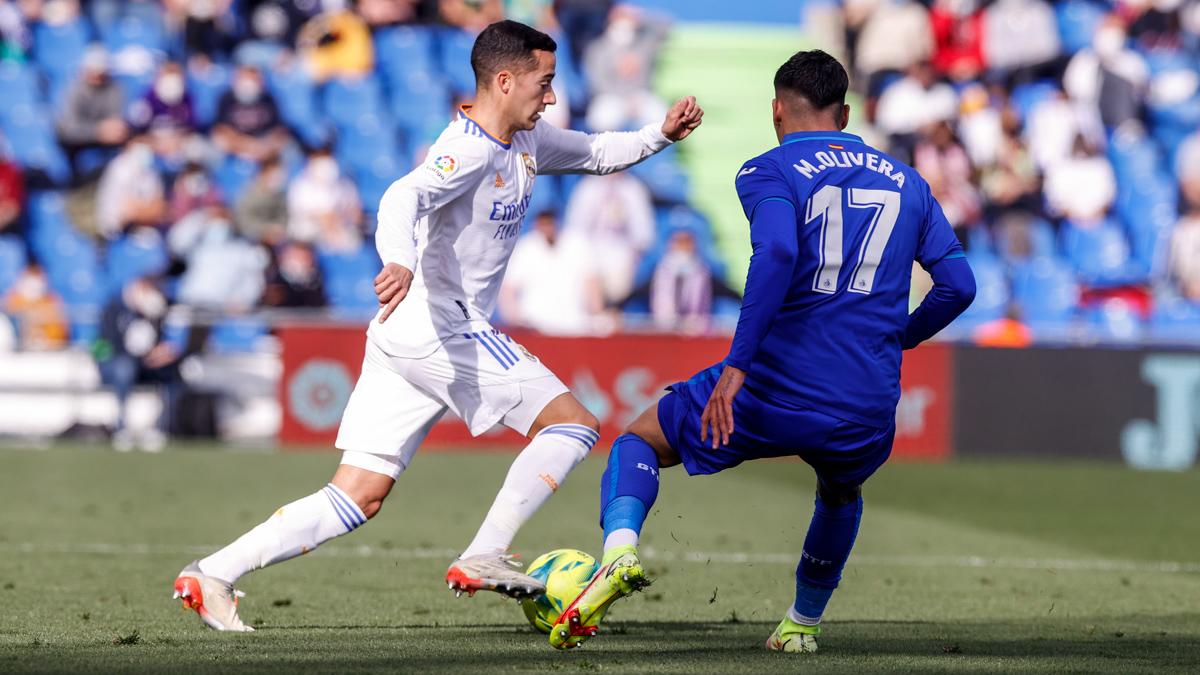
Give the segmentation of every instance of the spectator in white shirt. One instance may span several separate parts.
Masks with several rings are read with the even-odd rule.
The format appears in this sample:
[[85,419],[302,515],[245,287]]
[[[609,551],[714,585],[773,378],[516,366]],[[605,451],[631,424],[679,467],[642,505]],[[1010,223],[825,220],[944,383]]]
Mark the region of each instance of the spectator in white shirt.
[[604,296],[607,303],[612,304],[626,298],[632,289],[636,267],[642,255],[653,244],[655,233],[655,220],[649,190],[638,180],[626,172],[584,177],[573,192],[566,209],[564,231],[585,241],[597,259],[606,261],[601,270]]
[[165,189],[163,181],[155,166],[154,153],[145,137],[137,137],[126,146],[119,155],[110,162],[101,177],[98,189],[96,203],[97,226],[100,234],[109,239],[115,239],[128,228],[138,226],[157,226],[166,213]]
[[542,212],[535,217],[533,229],[519,239],[515,246],[499,296],[500,311],[506,323],[554,335],[585,335],[612,331],[613,323],[606,318],[596,267],[605,263],[580,236],[564,232],[559,234],[557,220],[553,212]]
[[1082,135],[1076,135],[1073,152],[1070,158],[1052,164],[1046,171],[1044,188],[1046,200],[1052,211],[1077,224],[1085,226],[1103,219],[1108,212],[1116,196],[1116,181],[1110,162],[1084,139]]
[[330,251],[356,251],[362,244],[362,235],[360,229],[361,205],[357,191],[353,183],[342,175],[336,160],[324,148],[310,152],[306,166],[291,184],[287,194],[287,234],[290,239],[313,244]]

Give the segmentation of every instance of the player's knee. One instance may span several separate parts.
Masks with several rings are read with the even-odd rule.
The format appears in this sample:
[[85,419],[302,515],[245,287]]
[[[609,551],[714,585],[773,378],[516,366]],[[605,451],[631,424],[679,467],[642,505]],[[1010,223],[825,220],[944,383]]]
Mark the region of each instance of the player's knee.
[[370,485],[356,485],[348,488],[342,488],[346,494],[358,507],[367,519],[371,519],[380,511],[389,491]]
[[861,485],[828,485],[818,481],[818,496],[821,501],[831,506],[841,506],[855,502],[861,497]]
[[581,407],[574,415],[577,419],[569,423],[585,426],[599,434],[600,424],[598,418],[589,411]]

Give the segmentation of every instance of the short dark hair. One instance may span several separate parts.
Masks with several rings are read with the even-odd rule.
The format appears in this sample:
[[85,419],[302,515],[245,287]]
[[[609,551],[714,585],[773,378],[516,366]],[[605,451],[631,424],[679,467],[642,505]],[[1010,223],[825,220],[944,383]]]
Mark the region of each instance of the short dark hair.
[[844,105],[849,83],[846,70],[837,60],[822,50],[798,51],[777,70],[774,80],[776,93],[786,92],[802,97],[814,107],[818,109],[824,109],[833,105]]
[[478,85],[486,82],[497,73],[503,70],[521,67],[532,68],[536,65],[536,59],[533,54],[534,49],[554,53],[557,48],[556,42],[548,35],[522,23],[509,20],[504,20],[490,25],[482,31],[476,39],[471,54],[471,63]]

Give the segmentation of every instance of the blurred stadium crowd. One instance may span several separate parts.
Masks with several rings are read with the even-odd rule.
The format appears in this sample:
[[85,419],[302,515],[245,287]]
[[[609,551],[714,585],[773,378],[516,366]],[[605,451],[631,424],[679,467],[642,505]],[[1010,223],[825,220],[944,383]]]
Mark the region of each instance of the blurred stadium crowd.
[[[557,104],[544,116],[549,123],[601,130],[633,128],[663,116],[667,107],[650,91],[655,57],[668,31],[665,20],[605,1],[393,0],[261,0],[157,1],[0,0],[0,297],[15,329],[3,343],[23,349],[53,349],[72,343],[93,347],[103,364],[111,354],[162,365],[186,349],[253,350],[269,332],[271,310],[313,308],[360,321],[377,307],[372,280],[379,267],[371,237],[380,196],[391,182],[410,170],[475,86],[468,56],[477,30],[505,16],[540,26],[560,39]],[[539,180],[512,282],[504,291],[504,322],[556,333],[590,333],[618,328],[625,313],[655,316],[662,328],[706,327],[714,296],[731,295],[696,245],[696,228],[708,225],[685,207],[683,189],[664,178],[682,173],[671,152],[627,174],[605,177],[545,177]],[[131,341],[129,326],[148,325],[148,335]]]
[[[379,266],[371,241],[376,207],[385,188],[412,167],[474,85],[468,57],[476,30],[505,16],[541,27],[559,38],[558,104],[545,115],[549,123],[593,130],[625,129],[661,118],[666,106],[653,92],[656,58],[671,28],[655,14],[600,0],[0,0],[0,313],[0,346],[50,350],[72,343],[107,353],[134,353],[142,364],[171,362],[186,343],[217,351],[253,350],[268,333],[272,312],[306,307],[360,320],[376,307],[371,281]],[[958,335],[994,345],[1099,338],[1195,340],[1200,314],[1200,2],[1175,0],[1099,1],[848,0],[807,2],[806,34],[843,58],[865,103],[851,129],[913,164],[927,178],[967,247],[981,287],[975,306],[957,325]],[[561,334],[602,333],[638,324],[699,333],[711,329],[713,314],[736,314],[737,293],[725,285],[707,221],[688,205],[679,159],[671,150],[622,175],[541,178],[501,299],[501,322]],[[129,340],[132,325],[149,325],[149,335]]]
[[850,0],[809,5],[808,32],[843,56],[865,101],[868,139],[909,162],[925,176],[968,250],[981,289],[973,307],[955,326],[959,333],[988,344],[1023,345],[1032,341],[1149,340],[1194,342],[1200,333],[1200,21],[1200,2],[1176,0],[1095,1]]

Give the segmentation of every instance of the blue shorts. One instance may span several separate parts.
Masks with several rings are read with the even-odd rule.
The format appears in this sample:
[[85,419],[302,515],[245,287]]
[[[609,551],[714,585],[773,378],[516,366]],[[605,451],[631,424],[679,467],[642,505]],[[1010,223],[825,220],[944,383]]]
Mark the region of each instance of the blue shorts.
[[701,416],[723,368],[722,363],[697,373],[690,380],[669,386],[669,392],[658,404],[658,420],[668,442],[679,455],[687,472],[692,475],[712,474],[736,466],[745,460],[796,455],[813,467],[820,481],[827,485],[860,485],[888,459],[894,439],[895,425],[877,428],[846,421],[812,409],[784,406],[767,400],[744,387],[735,397],[733,405],[735,429],[727,444],[713,449],[710,442],[700,441]]

